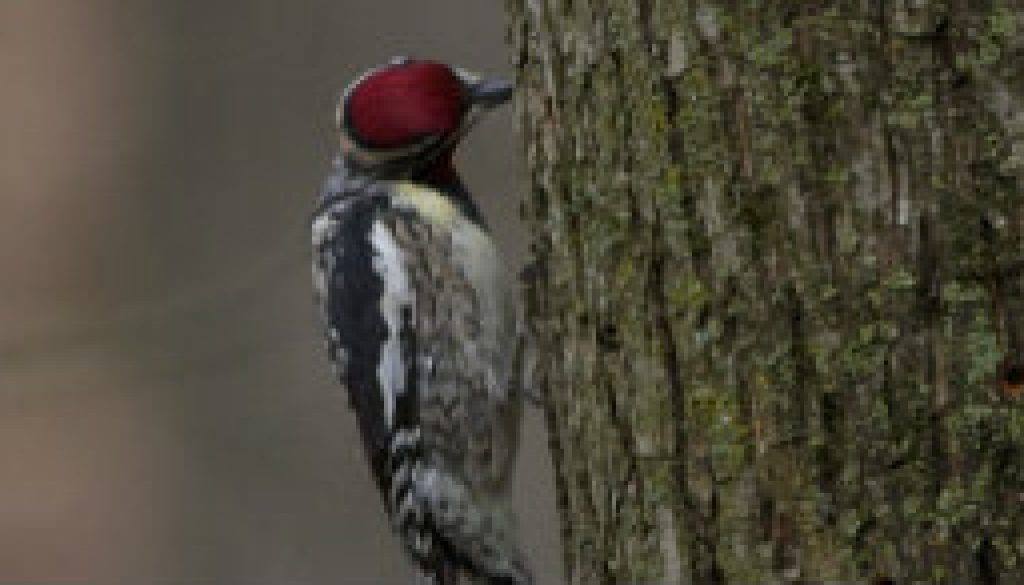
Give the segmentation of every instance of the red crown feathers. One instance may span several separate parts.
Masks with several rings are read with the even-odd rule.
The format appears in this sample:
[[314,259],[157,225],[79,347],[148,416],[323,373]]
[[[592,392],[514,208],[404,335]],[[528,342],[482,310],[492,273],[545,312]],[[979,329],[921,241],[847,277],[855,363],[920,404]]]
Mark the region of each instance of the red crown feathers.
[[345,104],[344,121],[351,137],[363,146],[373,149],[387,149],[411,145],[426,137],[448,134],[459,127],[467,105],[466,90],[461,80],[444,64],[426,61],[415,61],[382,68],[370,74],[351,89]]

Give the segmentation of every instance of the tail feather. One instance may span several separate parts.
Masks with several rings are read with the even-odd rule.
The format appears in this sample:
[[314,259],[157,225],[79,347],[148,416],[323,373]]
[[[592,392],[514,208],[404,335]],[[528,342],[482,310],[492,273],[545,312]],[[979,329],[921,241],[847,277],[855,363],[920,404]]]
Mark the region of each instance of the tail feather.
[[417,470],[415,490],[421,497],[431,524],[432,532],[438,536],[446,559],[454,559],[457,565],[480,582],[490,585],[530,585],[532,579],[523,555],[515,545],[504,513],[504,506],[497,502],[485,501],[456,475],[439,466],[423,466]]
[[514,543],[501,505],[496,501],[485,500],[459,477],[442,466],[425,460],[416,435],[408,435],[394,442],[392,452],[393,479],[388,499],[393,524],[411,555],[415,558],[429,585],[457,585],[460,569],[475,583],[490,585],[530,585],[532,579],[523,556]]
[[448,560],[440,560],[430,567],[422,566],[418,568],[416,585],[458,585],[458,569],[452,561]]

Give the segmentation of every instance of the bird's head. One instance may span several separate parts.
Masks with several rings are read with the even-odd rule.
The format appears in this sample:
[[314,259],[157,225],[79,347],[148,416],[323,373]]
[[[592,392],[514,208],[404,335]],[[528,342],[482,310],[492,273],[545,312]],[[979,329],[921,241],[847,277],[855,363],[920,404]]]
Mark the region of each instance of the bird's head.
[[507,101],[513,93],[513,83],[500,80],[485,80],[466,71],[433,61],[397,58],[385,65],[368,71],[349,85],[340,97],[337,109],[337,121],[343,155],[352,168],[385,179],[405,178],[444,183],[456,179],[451,157],[458,142],[482,113]]

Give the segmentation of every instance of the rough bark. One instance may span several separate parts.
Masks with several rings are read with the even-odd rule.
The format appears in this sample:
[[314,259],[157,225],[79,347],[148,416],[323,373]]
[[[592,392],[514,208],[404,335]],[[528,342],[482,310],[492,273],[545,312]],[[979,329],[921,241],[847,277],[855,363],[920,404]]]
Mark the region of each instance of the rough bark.
[[533,190],[527,206],[536,260],[529,286],[530,313],[537,328],[539,384],[546,396],[565,549],[565,571],[575,583],[738,583],[894,580],[898,582],[1011,584],[1024,582],[1024,412],[1018,397],[1024,363],[1024,251],[1024,1],[816,0],[810,2],[695,0],[509,0],[510,39],[517,50]]

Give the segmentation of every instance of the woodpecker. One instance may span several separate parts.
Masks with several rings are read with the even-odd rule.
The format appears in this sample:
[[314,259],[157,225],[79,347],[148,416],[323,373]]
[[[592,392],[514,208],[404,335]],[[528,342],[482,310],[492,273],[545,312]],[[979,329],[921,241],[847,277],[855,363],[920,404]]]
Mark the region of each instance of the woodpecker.
[[348,86],[339,99],[336,120],[341,148],[323,185],[312,223],[314,289],[324,317],[327,351],[339,383],[346,387],[374,479],[382,495],[390,523],[415,564],[421,583],[452,585],[461,582],[491,585],[525,585],[533,582],[526,561],[515,540],[508,494],[517,449],[523,391],[517,361],[520,328],[510,280],[479,210],[454,168],[452,156],[462,137],[483,114],[510,99],[513,83],[489,80],[439,62],[397,58],[362,75]]

